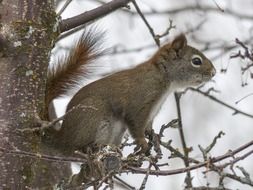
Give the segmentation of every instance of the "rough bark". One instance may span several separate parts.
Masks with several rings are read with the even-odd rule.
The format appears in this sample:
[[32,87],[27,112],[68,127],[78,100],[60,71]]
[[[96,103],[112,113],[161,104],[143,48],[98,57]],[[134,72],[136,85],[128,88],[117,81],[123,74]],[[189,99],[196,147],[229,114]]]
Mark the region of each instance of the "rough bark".
[[[49,53],[53,41],[57,33],[53,31],[56,21],[53,4],[53,0],[2,0],[0,3],[0,17],[1,21],[0,36],[0,146],[6,149],[16,149],[40,154],[49,153],[48,149],[42,146],[40,137],[36,134],[19,132],[17,129],[32,127],[36,127],[35,122],[35,116],[43,116],[42,111],[44,107],[44,100],[46,77],[49,58]],[[69,166],[62,164],[49,162],[43,160],[3,153],[0,152],[0,189],[27,189],[31,188],[48,189],[54,184],[60,181],[61,178],[69,174]]]

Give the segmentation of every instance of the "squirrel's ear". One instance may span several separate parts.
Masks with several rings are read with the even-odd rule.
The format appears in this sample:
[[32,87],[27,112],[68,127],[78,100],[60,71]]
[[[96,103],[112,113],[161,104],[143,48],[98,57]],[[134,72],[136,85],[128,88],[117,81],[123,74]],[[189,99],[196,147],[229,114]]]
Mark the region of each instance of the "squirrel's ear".
[[184,48],[187,44],[187,40],[184,34],[181,34],[175,38],[172,43],[171,47],[177,52]]

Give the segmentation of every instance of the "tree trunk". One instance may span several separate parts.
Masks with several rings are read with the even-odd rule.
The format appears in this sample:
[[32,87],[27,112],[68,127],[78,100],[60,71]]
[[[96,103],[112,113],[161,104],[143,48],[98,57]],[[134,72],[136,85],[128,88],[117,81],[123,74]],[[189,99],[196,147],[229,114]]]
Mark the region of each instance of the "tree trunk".
[[35,127],[35,118],[43,115],[45,89],[47,71],[49,59],[49,53],[52,45],[57,34],[54,27],[56,24],[56,18],[53,4],[53,0],[35,0],[31,1],[23,0],[2,0],[0,3],[0,17],[1,21],[0,38],[0,147],[6,152],[0,152],[0,189],[27,189],[31,188],[48,189],[54,184],[60,181],[61,178],[68,175],[70,171],[69,164],[56,163],[24,156],[9,154],[7,150],[20,150],[40,154],[45,154],[51,152],[46,148],[42,148],[41,139],[37,134],[20,132],[18,129]]

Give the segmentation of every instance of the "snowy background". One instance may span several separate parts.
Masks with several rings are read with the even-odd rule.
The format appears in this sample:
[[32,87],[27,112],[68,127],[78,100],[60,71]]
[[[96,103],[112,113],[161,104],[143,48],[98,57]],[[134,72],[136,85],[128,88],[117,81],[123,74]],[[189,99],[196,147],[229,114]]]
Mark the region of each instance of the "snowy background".
[[[154,29],[156,34],[160,34],[164,32],[169,25],[169,19],[173,20],[173,24],[176,25],[176,29],[171,30],[170,34],[161,41],[170,41],[178,34],[187,31],[203,22],[200,29],[187,35],[189,44],[199,49],[204,49],[203,42],[210,42],[213,44],[228,46],[235,45],[235,37],[242,41],[247,40],[252,36],[253,0],[222,0],[216,1],[221,8],[225,10],[225,13],[217,11],[208,13],[200,10],[187,11],[176,14],[169,14],[146,16],[149,22]],[[199,144],[205,147],[209,145],[217,134],[222,130],[226,135],[219,139],[215,147],[210,154],[212,157],[221,155],[242,145],[253,139],[253,119],[238,114],[234,116],[232,111],[199,94],[190,91],[182,97],[181,101],[183,124],[187,145],[193,147],[190,156],[197,159],[203,158],[198,147]],[[149,58],[157,49],[151,36],[143,22],[138,15],[133,16],[121,10],[119,10],[94,23],[96,26],[106,31],[104,47],[113,47],[117,45],[124,49],[132,49],[149,45],[153,45],[151,48],[147,48],[137,52],[117,55],[109,55],[100,59],[96,68],[98,73],[108,73],[117,70],[121,70],[138,64]],[[253,92],[253,81],[249,76],[249,72],[242,76],[241,73],[241,64],[245,64],[241,59],[230,59],[229,56],[238,52],[238,49],[233,49],[224,54],[225,48],[204,51],[205,55],[211,59],[217,71],[214,81],[206,84],[205,89],[213,87],[221,93],[212,93],[213,96],[245,112],[253,114],[253,95],[240,102],[239,104],[235,104],[236,101]],[[214,0],[176,0],[139,0],[138,3],[143,11],[151,11],[151,8],[158,11],[165,10],[170,10],[198,4],[201,6],[207,5],[218,9]],[[184,188],[184,174],[169,176],[150,176],[145,189],[158,189],[160,190],[171,189],[179,190]],[[167,99],[160,112],[155,119],[153,126],[155,131],[159,131],[161,125],[166,124],[173,119],[177,118],[175,101],[172,93]],[[62,15],[62,18],[68,18],[101,5],[97,1],[74,0]],[[212,186],[217,186],[218,182],[218,176],[210,172],[205,179],[201,173],[206,169],[198,169],[192,172],[193,178],[193,184],[197,186],[206,185],[207,181]],[[52,61],[59,56],[72,45],[73,39],[78,39],[80,32],[60,41],[53,52]],[[173,141],[172,145],[182,151],[178,130],[176,129],[169,129],[165,131],[165,139]],[[140,187],[144,175],[135,175],[130,174],[120,176],[131,185],[136,187]],[[226,188],[236,189],[249,190],[253,188],[230,180],[225,180]],[[240,162],[239,165],[244,167],[253,177],[253,157],[252,155],[245,160]],[[184,167],[182,160],[174,159],[176,160],[169,160],[169,167],[163,169],[174,169]],[[56,100],[56,103],[60,115],[63,114],[68,98]],[[226,9],[232,10],[240,14],[252,16],[252,19],[241,19],[232,15],[226,14]],[[168,162],[167,158],[169,153],[160,163]],[[242,81],[247,81],[248,85],[242,87]],[[227,69],[227,73],[220,73],[221,69]],[[97,75],[88,82],[90,82],[100,76]],[[134,12],[134,7],[130,7]]]

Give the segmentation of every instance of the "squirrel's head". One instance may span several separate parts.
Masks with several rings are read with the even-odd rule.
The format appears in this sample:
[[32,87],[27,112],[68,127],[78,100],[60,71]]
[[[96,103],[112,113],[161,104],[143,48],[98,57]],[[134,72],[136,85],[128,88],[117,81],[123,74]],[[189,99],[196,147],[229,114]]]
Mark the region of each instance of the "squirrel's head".
[[172,41],[172,43],[167,44],[160,48],[153,58],[152,62],[157,65],[162,72],[168,79],[171,82],[173,82],[182,87],[199,85],[210,80],[214,76],[216,72],[214,67],[210,60],[202,53],[198,50],[192,47],[187,45],[187,40],[185,35],[181,34]]

